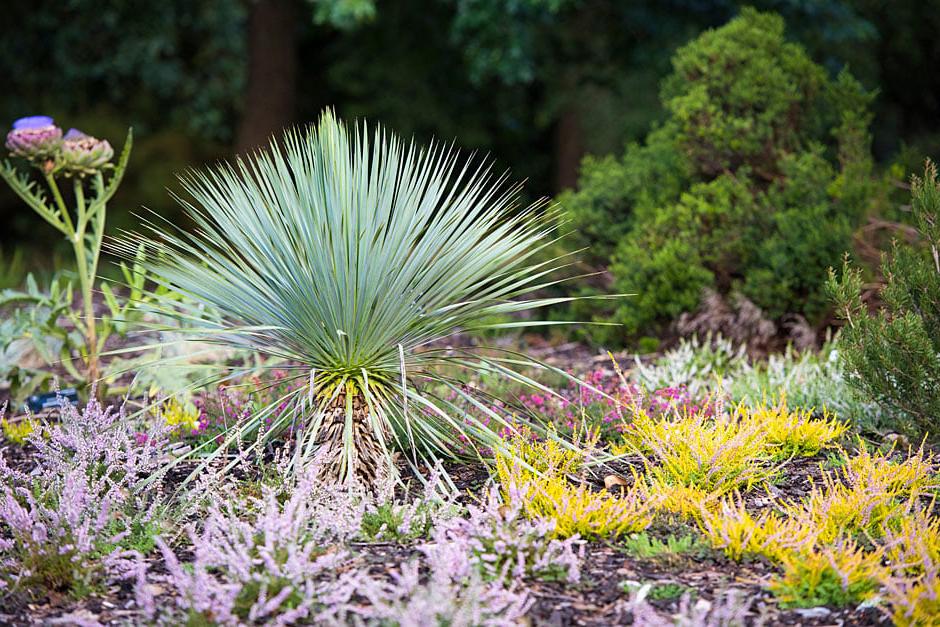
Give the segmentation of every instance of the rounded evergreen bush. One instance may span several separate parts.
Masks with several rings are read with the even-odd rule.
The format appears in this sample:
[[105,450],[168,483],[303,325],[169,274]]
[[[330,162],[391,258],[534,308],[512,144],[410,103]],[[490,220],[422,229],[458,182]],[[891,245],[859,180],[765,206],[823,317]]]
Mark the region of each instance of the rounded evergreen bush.
[[623,325],[598,327],[597,338],[614,343],[631,343],[644,336],[663,334],[681,313],[697,310],[706,289],[724,296],[743,294],[773,319],[799,313],[812,324],[824,320],[828,307],[823,288],[828,267],[837,263],[851,245],[853,232],[867,213],[873,195],[868,130],[870,97],[846,71],[833,79],[797,44],[786,41],[783,21],[778,15],[747,9],[723,27],[705,32],[675,53],[672,73],[663,83],[661,97],[667,119],[641,143],[629,146],[622,158],[590,158],[584,161],[580,188],[558,198],[575,224],[575,231],[592,247],[586,261],[610,270],[613,292],[638,294],[618,301],[583,301],[577,314]]

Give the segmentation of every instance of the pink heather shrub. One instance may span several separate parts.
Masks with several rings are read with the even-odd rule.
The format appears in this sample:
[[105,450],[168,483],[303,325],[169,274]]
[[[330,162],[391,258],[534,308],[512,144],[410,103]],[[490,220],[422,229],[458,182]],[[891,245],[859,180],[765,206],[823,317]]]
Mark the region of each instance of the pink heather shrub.
[[699,599],[693,603],[688,592],[680,599],[678,612],[670,616],[662,616],[646,599],[653,586],[648,584],[639,587],[631,593],[629,601],[621,606],[622,610],[632,616],[631,624],[646,627],[742,627],[753,622],[746,619],[750,616],[754,598],[747,599],[742,592],[734,589],[719,592],[715,600],[710,602],[704,599]]
[[618,436],[637,410],[642,410],[654,417],[666,414],[677,414],[682,415],[700,413],[704,416],[713,416],[713,409],[708,398],[695,398],[685,386],[669,387],[648,391],[634,384],[628,382],[614,371],[603,369],[595,369],[583,377],[584,385],[573,381],[556,395],[541,394],[521,395],[519,399],[525,409],[553,426],[559,434],[570,435],[583,434],[589,431],[598,431],[601,441],[606,442],[618,440]]
[[205,619],[221,625],[263,624],[284,625],[299,623],[331,625],[351,623],[417,625],[445,623],[451,625],[509,625],[527,610],[527,599],[500,584],[486,582],[462,543],[449,543],[445,552],[421,546],[428,572],[426,578],[417,561],[406,564],[388,580],[357,568],[356,558],[336,545],[360,533],[358,524],[362,519],[366,498],[314,482],[315,471],[301,478],[282,504],[275,490],[267,489],[261,499],[216,501],[210,508],[201,532],[190,529],[192,561],[184,566],[164,540],[157,540],[166,564],[168,576],[150,575],[150,579],[172,590],[173,602],[157,617],[147,578],[135,572],[137,602],[153,618],[166,623]]
[[521,499],[515,499],[508,505],[502,505],[498,490],[490,490],[484,506],[468,506],[468,518],[455,518],[436,527],[431,542],[420,548],[430,561],[441,561],[441,552],[462,554],[486,581],[496,580],[508,582],[526,579],[548,579],[577,583],[580,579],[580,562],[583,556],[583,543],[577,535],[563,540],[552,538],[556,521],[549,519],[527,520],[522,512]]
[[262,377],[254,376],[247,378],[239,385],[221,385],[212,393],[201,393],[192,401],[197,413],[195,429],[177,429],[176,437],[187,439],[194,439],[199,443],[210,441],[221,443],[224,439],[222,434],[231,426],[244,421],[253,414],[270,405],[277,403],[270,415],[265,418],[266,427],[272,426],[284,413],[293,410],[290,402],[285,399],[305,383],[308,376],[307,372],[300,376],[290,370],[278,368],[271,371]]
[[365,512],[361,517],[360,536],[367,541],[386,540],[405,542],[421,538],[427,538],[432,529],[452,519],[462,512],[462,508],[456,501],[457,493],[446,485],[442,479],[444,474],[440,467],[431,469],[425,482],[423,492],[420,497],[404,501],[394,499],[395,488],[394,479],[390,477],[376,486],[375,494],[371,498],[365,499]]
[[[711,397],[693,395],[686,386],[668,387],[648,391],[628,381],[614,370],[596,369],[585,375],[581,381],[572,381],[564,388],[553,393],[519,394],[517,405],[509,405],[496,399],[488,409],[501,416],[510,426],[500,426],[499,435],[505,439],[511,439],[521,432],[536,437],[518,418],[521,412],[558,434],[577,441],[595,435],[601,443],[619,442],[622,432],[640,409],[653,418],[665,415],[696,415],[706,418],[716,416],[716,407]],[[475,415],[481,424],[490,429],[491,415],[473,406],[463,406],[463,410]],[[465,445],[459,452],[473,456],[467,437],[455,433],[455,437]],[[445,398],[449,402],[459,402],[458,394],[453,391]],[[480,450],[484,456],[492,454],[490,450]]]
[[[266,489],[262,498],[239,502],[231,500],[217,501],[211,505],[201,532],[190,529],[193,558],[188,568],[182,565],[173,551],[162,539],[157,541],[170,575],[164,579],[175,591],[175,607],[165,619],[180,614],[186,619],[207,619],[225,625],[252,624],[292,624],[301,620],[310,621],[318,613],[320,589],[335,577],[333,573],[350,561],[346,552],[331,549],[329,542],[355,533],[356,512],[333,503],[333,507],[319,508],[330,503],[318,492],[311,475],[302,478],[282,505],[275,490]],[[348,513],[354,513],[350,520],[343,520]]]
[[102,408],[93,400],[82,412],[66,404],[59,423],[35,430],[29,437],[35,449],[36,468],[29,474],[13,470],[0,457],[0,525],[4,530],[0,545],[0,586],[29,593],[42,592],[42,588],[82,595],[113,576],[120,577],[131,569],[136,556],[132,548],[148,548],[161,504],[156,482],[144,486],[143,481],[158,472],[164,431],[156,428],[141,445],[124,413]]
[[364,622],[370,625],[397,625],[401,627],[421,627],[437,625],[452,627],[507,627],[519,625],[532,603],[524,593],[495,582],[486,582],[459,548],[448,549],[427,554],[427,576],[422,576],[418,561],[413,561],[402,566],[400,572],[393,574],[392,581],[383,581],[373,577],[359,580],[357,592],[370,602],[368,607],[351,608],[344,614],[335,612],[332,617],[336,624]]

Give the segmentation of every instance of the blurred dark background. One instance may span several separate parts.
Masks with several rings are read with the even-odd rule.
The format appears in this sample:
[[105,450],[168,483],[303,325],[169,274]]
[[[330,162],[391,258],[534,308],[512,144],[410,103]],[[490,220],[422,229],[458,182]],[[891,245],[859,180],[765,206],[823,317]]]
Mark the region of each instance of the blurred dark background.
[[[706,28],[723,24],[745,5],[782,14],[789,36],[806,47],[813,59],[834,73],[847,65],[867,89],[877,90],[872,148],[879,163],[940,154],[940,0],[754,0],[744,3],[727,0],[154,0],[12,0],[4,3],[0,40],[0,121],[36,114],[52,115],[63,128],[76,127],[120,145],[127,125],[135,127],[135,149],[125,182],[109,209],[109,233],[133,225],[132,212],[144,206],[171,217],[177,211],[167,192],[177,172],[249,150],[283,127],[312,120],[324,106],[334,106],[344,118],[365,117],[423,141],[435,136],[490,153],[517,178],[527,179],[531,196],[552,195],[576,184],[580,159],[586,154],[619,153],[627,142],[641,138],[661,117],[658,92],[675,49]],[[54,265],[59,244],[54,234],[4,186],[0,187],[1,243],[3,251],[25,250],[31,268]]]

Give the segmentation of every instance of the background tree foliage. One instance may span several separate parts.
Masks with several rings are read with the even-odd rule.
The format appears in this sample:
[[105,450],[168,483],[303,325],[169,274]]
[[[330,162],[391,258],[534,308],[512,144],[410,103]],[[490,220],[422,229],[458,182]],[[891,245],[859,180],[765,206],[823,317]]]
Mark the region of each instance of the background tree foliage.
[[[735,133],[733,126],[698,129],[694,123],[711,101],[701,93],[675,93],[676,85],[660,87],[676,50],[703,31],[726,23],[746,4],[783,16],[787,40],[801,44],[817,68],[807,80],[827,82],[847,65],[868,91],[879,95],[870,105],[876,159],[886,163],[899,154],[934,154],[940,135],[940,77],[931,69],[940,52],[936,34],[940,12],[913,0],[885,4],[871,0],[638,0],[384,0],[238,0],[95,3],[85,0],[8,2],[0,29],[0,67],[6,88],[0,96],[0,113],[7,119],[44,112],[116,142],[130,124],[138,138],[134,161],[111,213],[114,228],[133,225],[131,213],[143,205],[167,216],[175,212],[165,192],[178,171],[244,152],[284,126],[311,120],[327,105],[346,118],[369,117],[424,142],[434,136],[489,153],[527,183],[532,195],[551,195],[576,186],[580,228],[591,248],[584,256],[591,267],[605,268],[638,214],[624,207],[676,204],[685,193],[684,209],[739,193],[733,180],[692,190],[692,183],[709,183],[689,168],[718,168],[731,157],[743,159],[753,179],[768,158],[778,167],[819,177],[809,156],[787,163],[754,150],[761,137],[751,136],[752,146],[721,145],[716,164],[702,164],[703,154]],[[42,250],[47,261],[49,245],[10,193],[0,191],[4,249]],[[728,277],[707,278],[700,270],[710,265],[678,266],[665,254],[654,263],[670,266],[680,285],[693,286]],[[766,243],[767,273],[786,263],[788,242]],[[698,156],[690,160],[655,137],[678,133]],[[826,147],[818,158],[842,173],[831,138],[812,135]],[[790,277],[782,307],[808,290],[798,277]],[[767,187],[775,202],[793,202],[793,191]],[[801,240],[805,250],[827,244],[814,233]],[[730,227],[739,219],[725,206],[719,218]],[[753,278],[747,290],[760,294],[762,282]],[[645,139],[642,150],[623,146]],[[778,132],[771,123],[762,132]]]
[[721,29],[710,30],[677,51],[660,95],[667,118],[642,144],[632,144],[621,159],[588,160],[579,190],[560,198],[574,221],[575,232],[586,235],[585,244],[601,241],[591,247],[594,262],[610,266],[615,291],[638,294],[615,307],[594,312],[595,319],[622,322],[622,329],[604,331],[607,341],[662,334],[679,314],[696,310],[706,289],[724,296],[741,293],[775,319],[796,312],[814,323],[822,319],[828,305],[822,287],[827,267],[837,262],[871,203],[872,165],[867,141],[870,95],[845,71],[834,80],[799,45],[785,40],[783,19],[776,15],[748,9]]

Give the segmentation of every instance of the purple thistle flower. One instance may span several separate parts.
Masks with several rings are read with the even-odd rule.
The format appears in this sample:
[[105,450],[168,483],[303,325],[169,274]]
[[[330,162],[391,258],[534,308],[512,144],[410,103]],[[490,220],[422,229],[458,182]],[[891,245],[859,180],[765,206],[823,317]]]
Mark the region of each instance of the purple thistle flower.
[[65,136],[61,144],[61,150],[62,166],[66,172],[80,176],[98,173],[108,165],[114,154],[113,148],[107,140],[100,140],[90,136],[72,127]]
[[43,116],[33,116],[19,119],[13,123],[13,128],[7,135],[5,144],[12,156],[20,157],[35,161],[47,160],[55,156],[62,143],[62,130],[55,125],[51,117]]

